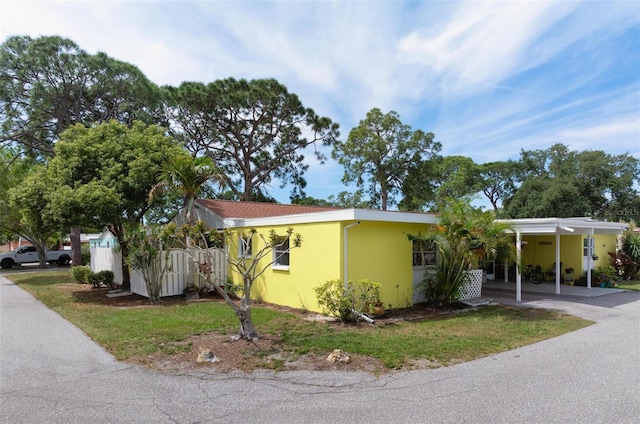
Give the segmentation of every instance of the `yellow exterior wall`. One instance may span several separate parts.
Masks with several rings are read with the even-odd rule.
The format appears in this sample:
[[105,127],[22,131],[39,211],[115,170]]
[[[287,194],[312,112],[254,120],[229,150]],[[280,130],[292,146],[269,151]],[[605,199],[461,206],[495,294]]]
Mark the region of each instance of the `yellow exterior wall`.
[[575,273],[569,274],[569,278],[579,278],[582,272],[583,255],[582,236],[578,235],[566,235],[561,237],[561,260],[563,263],[563,268],[560,273],[565,274],[566,268],[573,268]]
[[608,252],[616,251],[617,241],[617,235],[611,234],[605,235],[596,235],[594,238],[594,253],[598,256],[598,260],[594,261],[594,267],[604,266],[605,265],[610,265]]
[[[297,308],[320,312],[314,289],[322,283],[332,279],[343,279],[344,268],[343,241],[344,227],[355,222],[340,222],[297,224],[293,226],[294,232],[302,235],[302,246],[291,250],[289,270],[277,270],[269,267],[261,277],[253,284],[251,299]],[[412,243],[407,239],[407,234],[417,234],[425,229],[425,224],[411,224],[376,222],[363,222],[347,230],[349,255],[348,262],[348,280],[367,279],[382,284],[381,299],[385,305],[396,307],[410,306],[413,297],[412,264]],[[280,235],[286,234],[287,226],[257,227],[258,232],[267,236],[271,227]],[[228,241],[229,254],[236,258],[238,254],[238,235]],[[254,235],[253,253],[257,252],[265,244]],[[237,284],[241,283],[239,275],[233,274],[230,269],[229,276]],[[249,229],[236,229],[237,233],[248,233]],[[264,260],[263,266],[271,260],[270,256]]]
[[[523,236],[523,241],[527,242],[522,251],[522,263],[525,268],[527,264],[540,265],[544,271],[550,269],[555,261],[555,235],[545,236]],[[562,264],[562,268],[561,273],[564,274],[566,268],[574,268],[573,278],[578,278],[585,272],[583,252],[584,241],[587,237],[583,235],[562,235],[560,238],[560,256]],[[599,258],[594,263],[595,267],[609,264],[609,257],[607,252],[615,250],[617,237],[616,235],[598,234],[593,236],[595,253]]]
[[[294,233],[299,233],[302,238],[302,244],[300,248],[295,248],[290,251],[290,265],[288,270],[277,270],[270,267],[254,282],[251,295],[252,299],[301,309],[320,311],[316,298],[314,290],[320,283],[332,279],[337,279],[341,277],[341,226],[338,221],[328,223],[298,224],[292,226]],[[272,228],[280,235],[285,235],[288,226],[257,227],[258,234],[263,234],[266,238]],[[229,243],[230,255],[237,258],[238,252],[238,237],[234,237]],[[264,246],[264,242],[254,235],[253,253],[257,252]],[[233,274],[230,269],[229,275],[236,284],[242,283],[238,274]],[[273,259],[270,255],[263,260],[260,270]],[[239,233],[243,232],[247,233],[249,229],[236,229]]]
[[349,280],[367,279],[381,284],[381,300],[386,306],[399,307],[406,307],[412,305],[413,291],[412,242],[408,240],[407,234],[416,234],[425,230],[426,224],[415,224],[380,222],[362,222],[361,224],[348,229],[348,248],[349,252],[348,275]]

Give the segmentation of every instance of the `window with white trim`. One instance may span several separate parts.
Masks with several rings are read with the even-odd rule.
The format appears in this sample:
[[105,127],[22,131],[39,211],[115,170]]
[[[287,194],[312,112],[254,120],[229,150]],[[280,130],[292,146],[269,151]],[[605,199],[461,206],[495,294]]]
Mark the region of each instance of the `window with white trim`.
[[252,236],[240,235],[239,238],[238,256],[241,257],[248,258],[252,257]]
[[436,261],[436,253],[432,246],[429,246],[425,243],[421,241],[417,240],[413,240],[413,267],[419,267],[429,265],[435,265]]
[[290,264],[290,245],[288,237],[283,237],[278,239],[277,244],[274,248],[273,252],[274,256],[274,267],[283,267],[288,268]]

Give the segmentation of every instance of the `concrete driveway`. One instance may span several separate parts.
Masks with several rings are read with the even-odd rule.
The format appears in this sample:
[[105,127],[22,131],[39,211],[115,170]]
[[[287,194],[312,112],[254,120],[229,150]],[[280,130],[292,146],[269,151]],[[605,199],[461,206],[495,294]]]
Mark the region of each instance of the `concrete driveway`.
[[640,423],[640,293],[626,292],[577,301],[560,297],[534,299],[531,306],[556,308],[596,320],[597,324],[563,336],[475,361],[440,369],[394,373],[378,378],[362,373],[338,373],[300,372],[184,376],[166,375],[142,367],[119,363],[76,328],[0,275],[0,423],[11,423],[367,423]]

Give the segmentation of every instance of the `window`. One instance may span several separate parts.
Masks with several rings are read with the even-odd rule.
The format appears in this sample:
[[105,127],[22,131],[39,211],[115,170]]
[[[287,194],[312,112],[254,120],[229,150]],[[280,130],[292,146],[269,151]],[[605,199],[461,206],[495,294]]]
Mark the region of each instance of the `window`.
[[435,265],[436,261],[436,253],[432,246],[429,246],[422,242],[417,240],[413,240],[413,266],[416,267],[430,265]]
[[288,237],[283,237],[278,240],[278,244],[274,247],[274,267],[281,267],[288,268],[290,264],[290,246]]
[[585,257],[592,256],[594,252],[594,238],[586,238],[584,239],[583,240],[583,256]]
[[253,237],[249,236],[240,235],[239,240],[239,257],[250,258],[252,255],[252,238]]

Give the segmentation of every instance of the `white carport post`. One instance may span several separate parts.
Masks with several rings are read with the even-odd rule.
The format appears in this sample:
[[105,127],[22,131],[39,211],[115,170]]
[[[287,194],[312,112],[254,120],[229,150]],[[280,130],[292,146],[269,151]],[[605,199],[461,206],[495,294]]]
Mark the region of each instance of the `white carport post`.
[[520,267],[521,259],[521,235],[520,231],[516,231],[516,290],[516,301],[521,303],[521,284],[522,286],[521,277],[521,271]]
[[555,266],[556,288],[556,294],[560,294],[560,267],[561,269],[560,262],[560,234],[557,230],[556,233],[556,239]]
[[593,251],[591,238],[594,233],[594,229],[592,227],[587,235],[587,288],[590,289],[592,288],[592,280],[591,276],[592,272],[591,273],[593,257]]

